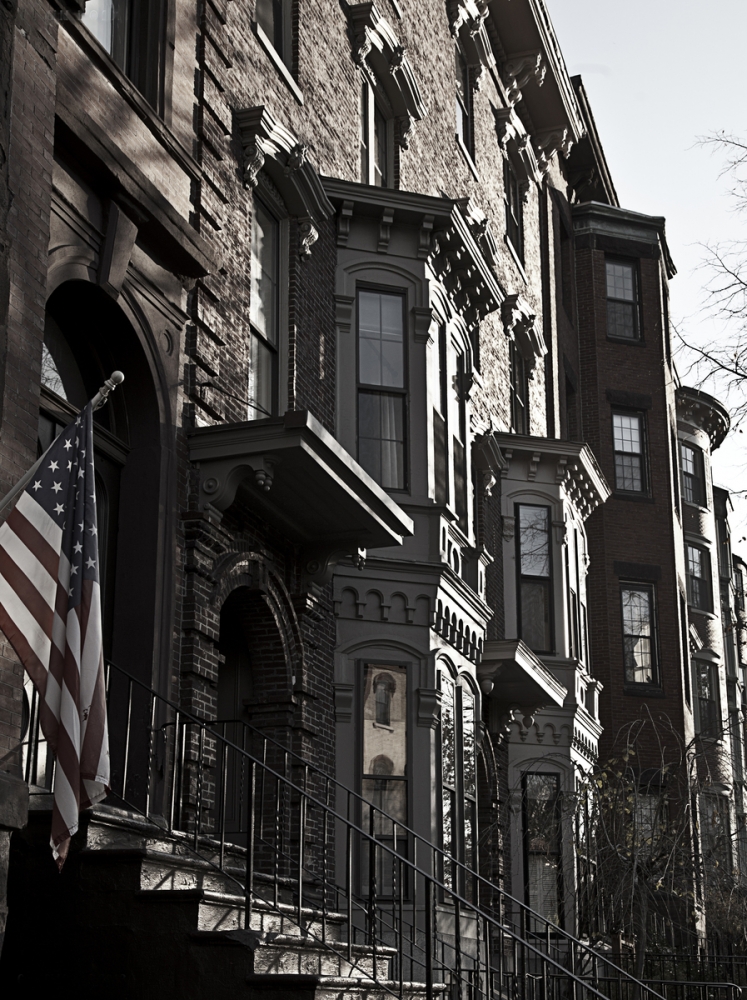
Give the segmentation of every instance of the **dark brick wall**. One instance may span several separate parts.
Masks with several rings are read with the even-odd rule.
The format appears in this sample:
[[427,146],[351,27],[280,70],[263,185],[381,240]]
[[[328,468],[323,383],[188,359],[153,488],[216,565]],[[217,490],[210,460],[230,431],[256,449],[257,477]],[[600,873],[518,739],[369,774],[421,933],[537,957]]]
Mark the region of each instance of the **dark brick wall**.
[[[588,593],[593,673],[604,685],[600,700],[600,716],[605,729],[601,742],[602,756],[609,751],[622,727],[651,713],[654,719],[666,716],[679,732],[684,732],[684,699],[680,645],[679,594],[676,576],[676,550],[679,527],[673,506],[670,419],[671,372],[665,361],[661,322],[659,262],[644,248],[640,263],[640,291],[643,343],[627,344],[608,340],[606,329],[605,251],[577,241],[575,259],[580,345],[580,375],[584,435],[593,450],[613,491],[612,497],[592,514],[587,523],[591,557]],[[621,606],[615,562],[660,567],[656,588],[661,691],[635,694],[624,691]],[[645,410],[651,496],[629,499],[616,494],[612,432],[612,407],[606,391],[631,391],[651,398],[651,407]],[[650,767],[658,764],[660,754],[652,731]]]

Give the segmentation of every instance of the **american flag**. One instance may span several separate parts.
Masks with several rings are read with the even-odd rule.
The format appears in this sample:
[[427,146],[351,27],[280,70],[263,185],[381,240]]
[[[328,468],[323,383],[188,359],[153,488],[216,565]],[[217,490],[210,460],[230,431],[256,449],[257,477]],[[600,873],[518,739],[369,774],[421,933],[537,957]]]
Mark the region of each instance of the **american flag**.
[[71,838],[78,828],[79,811],[104,797],[108,789],[110,772],[105,696],[93,444],[93,411],[91,402],[50,446],[0,531],[0,625],[39,692],[41,729],[56,757],[51,846],[60,869],[65,861]]

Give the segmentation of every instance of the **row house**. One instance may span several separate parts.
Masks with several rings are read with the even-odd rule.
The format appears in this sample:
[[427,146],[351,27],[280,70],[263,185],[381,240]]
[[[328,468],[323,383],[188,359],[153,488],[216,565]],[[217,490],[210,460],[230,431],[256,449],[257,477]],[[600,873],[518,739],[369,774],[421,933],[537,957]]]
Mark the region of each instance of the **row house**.
[[717,812],[736,835],[742,811],[743,579],[727,548],[726,494],[711,489],[707,461],[729,428],[720,403],[679,384],[671,358],[667,283],[674,274],[662,221],[620,208],[581,78],[569,78],[544,2],[537,0],[291,0],[26,0],[0,13],[0,74],[10,96],[0,128],[0,334],[0,479],[9,489],[116,368],[126,379],[95,419],[95,452],[113,794],[85,814],[60,877],[47,848],[55,760],[38,729],[38,699],[7,642],[0,648],[0,878],[10,903],[0,983],[95,988],[104,975],[114,996],[179,989],[187,996],[232,996],[241,989],[318,994],[365,991],[468,995],[485,988],[523,998],[539,974],[584,986],[590,946],[578,942],[574,801],[578,786],[643,707],[669,716],[683,736],[718,742]]

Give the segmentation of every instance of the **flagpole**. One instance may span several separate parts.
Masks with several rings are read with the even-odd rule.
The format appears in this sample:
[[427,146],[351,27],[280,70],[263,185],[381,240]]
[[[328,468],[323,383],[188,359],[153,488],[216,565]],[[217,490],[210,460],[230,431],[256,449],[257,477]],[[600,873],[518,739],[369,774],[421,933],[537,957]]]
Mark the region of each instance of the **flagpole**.
[[[0,517],[9,504],[16,499],[32,479],[46,455],[48,448],[26,473],[0,501]],[[109,378],[105,380],[104,385],[100,388],[91,401],[93,411],[97,410],[106,403],[111,392],[124,381],[125,375],[120,371],[114,371]]]

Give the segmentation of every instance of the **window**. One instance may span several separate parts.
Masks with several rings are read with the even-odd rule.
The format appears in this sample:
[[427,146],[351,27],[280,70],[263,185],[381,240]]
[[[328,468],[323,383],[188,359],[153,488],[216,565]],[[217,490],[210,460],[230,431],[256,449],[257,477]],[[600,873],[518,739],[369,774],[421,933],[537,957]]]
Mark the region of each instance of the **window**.
[[454,502],[460,529],[466,534],[468,530],[468,489],[467,466],[467,449],[466,402],[464,390],[466,377],[464,355],[460,354],[457,358],[457,368],[456,389],[458,413],[458,434],[453,437],[454,489]]
[[721,709],[718,688],[718,668],[715,663],[710,663],[706,660],[695,660],[695,680],[698,690],[698,715],[700,719],[700,735],[714,737],[721,735]]
[[630,341],[640,340],[638,314],[636,271],[633,264],[607,260],[606,266],[607,308],[607,333],[609,337]]
[[561,879],[560,846],[561,841],[559,779],[557,775],[537,773],[525,773],[523,778],[524,860],[526,902],[530,908],[554,923],[561,925]]
[[509,160],[504,158],[504,194],[506,225],[506,236],[519,257],[523,262],[523,201],[521,187],[516,174]]
[[624,670],[625,682],[629,684],[653,684],[657,682],[657,660],[654,599],[653,587],[649,585],[625,584],[621,589]]
[[529,394],[529,383],[525,359],[513,340],[510,345],[511,406],[512,432],[519,434],[529,434],[530,423],[528,410]]
[[436,404],[433,410],[435,498],[437,504],[447,504],[449,496],[448,439],[447,433],[448,423],[448,357],[447,334],[445,325],[441,324],[439,328],[438,352],[436,356],[437,367],[435,377],[437,391],[434,394]]
[[361,89],[361,179],[363,183],[379,187],[392,187],[392,171],[390,161],[394,146],[391,133],[391,122],[383,113],[374,95],[373,87],[368,80],[364,80]]
[[278,349],[280,318],[280,223],[256,197],[253,202],[250,301],[250,348],[248,386],[249,420],[274,415],[277,409],[277,391]]
[[682,496],[686,502],[697,504],[701,506],[706,506],[704,479],[703,456],[701,451],[696,447],[682,443],[680,443],[680,462],[682,482]]
[[519,583],[518,622],[519,636],[534,652],[552,653],[551,603],[552,592],[549,507],[526,505],[517,505],[518,531],[517,535]]
[[283,62],[291,69],[292,62],[291,4],[286,0],[256,0],[255,13],[256,22]]
[[162,0],[87,0],[81,21],[95,37],[119,67],[158,112],[162,112],[164,38],[166,3]]
[[[455,683],[445,672],[440,675],[441,699],[442,805],[443,848],[445,853],[472,870],[476,867],[477,821],[476,736],[474,695],[467,686]],[[461,866],[447,864],[443,876],[444,885],[474,899],[474,885],[467,883]]]
[[[408,814],[407,761],[407,669],[402,666],[367,664],[364,669],[363,684],[363,764],[362,795],[363,799],[362,828],[391,847],[394,841],[396,824],[407,824]],[[392,894],[394,873],[391,855],[386,851],[377,851],[376,879],[377,891],[384,896]],[[368,842],[363,840],[362,878],[366,879],[368,871]],[[397,849],[404,853],[406,849],[406,840],[401,829],[397,829]]]
[[688,543],[685,548],[688,596],[688,601],[690,605],[702,611],[712,612],[712,591],[710,565],[710,556],[707,550]]
[[358,291],[358,462],[384,489],[401,490],[406,489],[406,402],[404,312],[404,299],[402,295],[365,290]]
[[644,429],[642,414],[613,413],[613,438],[615,465],[615,488],[620,491],[642,493],[647,491],[646,472],[644,457]]
[[458,140],[467,152],[472,156],[473,150],[472,142],[471,95],[469,80],[469,71],[467,61],[458,45],[455,49],[456,95],[455,107],[456,111],[456,135]]
[[743,568],[736,566],[734,575],[736,594],[736,604],[737,610],[744,612],[745,608],[744,579]]

